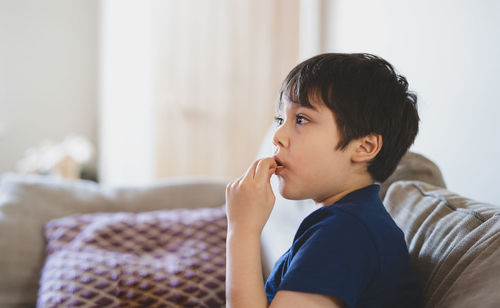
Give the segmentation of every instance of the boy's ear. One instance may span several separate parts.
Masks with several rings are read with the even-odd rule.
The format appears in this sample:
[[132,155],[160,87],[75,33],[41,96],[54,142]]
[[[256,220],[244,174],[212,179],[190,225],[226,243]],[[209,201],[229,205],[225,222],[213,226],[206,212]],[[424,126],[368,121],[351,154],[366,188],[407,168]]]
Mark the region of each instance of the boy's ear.
[[356,140],[356,146],[352,155],[350,159],[354,162],[365,162],[369,161],[374,158],[379,152],[382,146],[383,141],[381,135],[372,133],[372,134],[363,137]]

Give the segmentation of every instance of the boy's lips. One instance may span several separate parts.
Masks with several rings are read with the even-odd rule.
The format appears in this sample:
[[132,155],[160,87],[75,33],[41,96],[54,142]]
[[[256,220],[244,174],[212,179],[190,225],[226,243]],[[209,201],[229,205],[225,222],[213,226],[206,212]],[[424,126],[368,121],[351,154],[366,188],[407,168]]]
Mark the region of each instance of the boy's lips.
[[283,164],[282,160],[280,160],[278,156],[275,156],[273,157],[276,162],[278,165],[279,166],[283,166]]
[[279,174],[285,167],[285,166],[281,160],[276,156],[272,157],[274,158],[278,166],[277,167],[275,171],[275,174]]

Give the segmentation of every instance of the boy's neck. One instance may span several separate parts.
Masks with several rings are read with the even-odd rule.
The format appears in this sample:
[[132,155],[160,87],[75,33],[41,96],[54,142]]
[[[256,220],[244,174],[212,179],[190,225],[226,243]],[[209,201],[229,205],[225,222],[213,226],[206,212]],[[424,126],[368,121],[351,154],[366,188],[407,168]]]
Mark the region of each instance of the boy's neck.
[[326,199],[319,201],[315,201],[317,206],[321,207],[325,206],[330,205],[338,201],[348,194],[352,192],[367,186],[374,184],[374,181],[370,179],[371,180],[361,182],[356,185],[351,186],[350,188],[346,189],[341,192],[328,197]]

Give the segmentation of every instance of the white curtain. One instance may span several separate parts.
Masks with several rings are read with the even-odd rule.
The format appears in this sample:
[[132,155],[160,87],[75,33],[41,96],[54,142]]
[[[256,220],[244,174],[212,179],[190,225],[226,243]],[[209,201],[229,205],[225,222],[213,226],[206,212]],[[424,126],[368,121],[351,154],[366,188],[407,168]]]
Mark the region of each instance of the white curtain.
[[241,175],[256,157],[260,143],[272,121],[274,106],[281,81],[298,60],[299,44],[299,0],[106,0],[101,3],[101,24],[99,130],[99,180],[106,185],[140,184],[171,176],[185,176],[200,175],[234,177]]
[[232,177],[239,176],[255,158],[260,143],[273,118],[275,102],[280,84],[287,73],[296,63],[298,58],[299,7],[298,0],[171,0],[154,2],[154,25],[156,89],[157,121],[156,177],[195,175],[210,175]]

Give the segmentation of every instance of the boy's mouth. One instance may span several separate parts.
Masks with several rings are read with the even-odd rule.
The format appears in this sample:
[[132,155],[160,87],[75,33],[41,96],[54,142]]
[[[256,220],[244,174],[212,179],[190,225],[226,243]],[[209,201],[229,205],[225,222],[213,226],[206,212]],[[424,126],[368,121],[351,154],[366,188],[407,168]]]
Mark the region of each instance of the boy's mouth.
[[285,168],[285,167],[281,161],[279,160],[277,156],[272,157],[274,158],[277,164],[277,167],[275,171],[275,174],[277,174]]
[[277,164],[279,166],[283,167],[283,164],[282,163],[277,156],[275,156],[273,157]]

